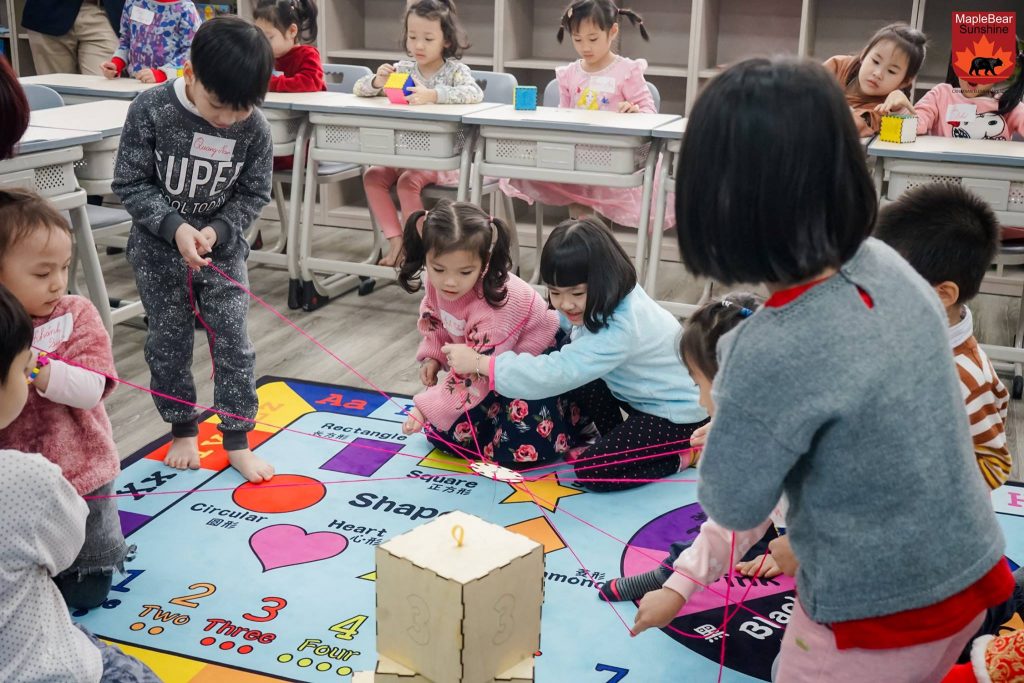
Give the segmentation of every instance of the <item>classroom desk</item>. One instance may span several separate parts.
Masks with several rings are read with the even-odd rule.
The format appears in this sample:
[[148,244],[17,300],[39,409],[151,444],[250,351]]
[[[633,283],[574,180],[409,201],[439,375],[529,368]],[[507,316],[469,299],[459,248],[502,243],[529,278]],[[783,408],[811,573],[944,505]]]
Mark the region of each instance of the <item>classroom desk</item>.
[[469,105],[394,105],[383,97],[363,98],[351,94],[327,92],[317,94],[292,106],[293,110],[307,112],[312,133],[307,160],[303,204],[298,239],[303,308],[308,311],[317,309],[330,299],[358,287],[363,293],[371,291],[375,278],[396,279],[395,268],[375,265],[383,238],[374,222],[374,243],[367,258],[360,262],[320,258],[312,256],[313,208],[318,165],[325,162],[347,163],[433,171],[461,170],[458,199],[465,199],[468,191],[473,134],[463,122],[464,117],[499,106],[488,103]]
[[[875,180],[882,204],[892,201],[911,188],[934,182],[955,182],[975,192],[990,204],[1001,224],[1009,226],[1024,226],[1024,143],[992,140],[969,140],[922,135],[913,144],[886,143],[874,138],[868,146],[868,154],[876,158],[874,166]],[[1024,320],[1020,320],[1014,347],[983,345],[991,359],[1013,365],[1015,390],[1021,388],[1024,365]],[[1004,278],[986,277],[986,285],[992,293],[1021,296],[1021,281]]]
[[96,306],[109,334],[113,327],[107,293],[86,209],[87,193],[79,187],[74,170],[75,163],[83,157],[82,145],[101,140],[99,133],[30,126],[19,144],[16,157],[0,161],[0,187],[19,187],[37,192],[58,210],[69,212],[75,239],[75,249],[80,260],[91,300]]
[[483,112],[465,116],[463,122],[480,128],[475,153],[471,201],[479,202],[483,176],[624,188],[643,187],[642,200],[635,257],[638,279],[643,282],[648,255],[647,238],[656,167],[662,141],[652,136],[654,130],[681,118],[675,115],[637,114],[540,107],[533,111],[520,111],[506,104]]
[[98,132],[102,139],[83,146],[83,160],[76,165],[76,174],[82,188],[92,195],[110,195],[114,166],[121,133],[131,101],[122,99],[118,100],[100,100],[31,112],[30,125],[39,127]]
[[145,84],[133,78],[108,79],[102,76],[60,73],[54,74],[23,77],[19,79],[22,84],[34,84],[47,86],[61,94],[67,104],[72,104],[111,99],[132,100],[141,92],[160,84]]

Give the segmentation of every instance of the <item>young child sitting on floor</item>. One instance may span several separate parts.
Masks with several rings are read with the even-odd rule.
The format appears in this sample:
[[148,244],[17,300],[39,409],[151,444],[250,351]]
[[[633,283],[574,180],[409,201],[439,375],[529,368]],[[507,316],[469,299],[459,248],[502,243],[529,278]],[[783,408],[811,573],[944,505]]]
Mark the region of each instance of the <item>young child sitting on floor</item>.
[[[43,680],[73,683],[159,683],[159,679],[143,664],[114,647],[104,644],[82,628],[75,629],[54,579],[75,561],[86,537],[86,519],[90,508],[57,467],[39,454],[3,449],[0,453],[4,475],[0,479],[0,679],[6,683],[36,683]],[[30,394],[30,383],[39,379],[32,346],[34,338],[33,322],[15,296],[0,285],[0,429],[8,427],[21,413]]]
[[55,579],[69,606],[88,609],[99,605],[108,597],[114,569],[120,570],[129,551],[123,538],[115,499],[109,497],[121,465],[103,400],[114,390],[115,382],[98,373],[113,377],[115,372],[110,340],[97,311],[88,298],[66,295],[72,250],[71,230],[65,219],[42,198],[26,191],[0,191],[0,283],[9,290],[32,317],[38,372],[28,397],[28,406],[20,418],[0,432],[0,448],[42,453],[58,466],[79,495],[89,497],[85,543],[74,563]]

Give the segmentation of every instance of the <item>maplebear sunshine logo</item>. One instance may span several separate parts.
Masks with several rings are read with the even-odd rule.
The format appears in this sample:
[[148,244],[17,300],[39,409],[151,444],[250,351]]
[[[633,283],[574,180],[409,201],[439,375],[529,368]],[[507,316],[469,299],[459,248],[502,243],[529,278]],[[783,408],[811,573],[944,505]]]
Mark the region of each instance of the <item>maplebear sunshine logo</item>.
[[996,83],[1009,79],[1014,73],[1016,66],[1016,12],[954,12],[952,16],[952,67],[957,77],[972,84],[983,84]]

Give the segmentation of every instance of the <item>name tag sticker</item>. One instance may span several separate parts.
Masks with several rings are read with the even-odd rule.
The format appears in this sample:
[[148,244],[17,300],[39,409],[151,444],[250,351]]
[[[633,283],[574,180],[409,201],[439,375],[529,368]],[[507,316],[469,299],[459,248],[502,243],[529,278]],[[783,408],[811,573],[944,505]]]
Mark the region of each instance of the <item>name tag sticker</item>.
[[131,9],[130,17],[132,21],[145,25],[151,25],[155,17],[155,12],[145,8],[137,6],[133,6]]
[[616,82],[614,78],[608,77],[592,77],[589,82],[589,86],[591,89],[601,93],[613,93],[616,89]]
[[945,122],[955,126],[965,122],[972,121],[976,118],[977,109],[976,105],[966,104],[951,104],[947,106]]
[[465,338],[466,321],[461,320],[442,310],[440,316],[444,327],[452,337],[459,338]]
[[73,317],[71,313],[67,313],[36,328],[33,335],[33,346],[48,353],[53,351],[70,338],[73,327]]
[[194,133],[191,151],[192,156],[211,160],[212,161],[230,161],[233,155],[233,151],[236,141],[232,139],[228,139],[199,133]]

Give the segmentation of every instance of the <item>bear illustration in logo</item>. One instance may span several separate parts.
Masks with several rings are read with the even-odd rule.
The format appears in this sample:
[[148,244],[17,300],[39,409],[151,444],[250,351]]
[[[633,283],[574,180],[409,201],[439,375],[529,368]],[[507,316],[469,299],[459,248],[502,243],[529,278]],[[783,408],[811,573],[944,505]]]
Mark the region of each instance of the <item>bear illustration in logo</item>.
[[1000,58],[980,57],[975,57],[972,61],[969,75],[996,76],[995,69],[1004,65]]

